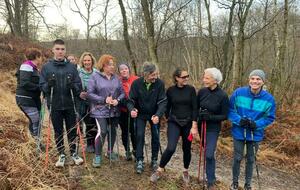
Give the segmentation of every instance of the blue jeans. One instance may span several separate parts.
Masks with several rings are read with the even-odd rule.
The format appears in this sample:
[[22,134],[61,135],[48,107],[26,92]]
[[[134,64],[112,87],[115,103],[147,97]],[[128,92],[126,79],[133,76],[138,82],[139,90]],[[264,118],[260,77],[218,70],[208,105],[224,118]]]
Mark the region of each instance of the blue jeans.
[[216,164],[215,157],[215,153],[219,132],[206,132],[206,174],[207,178],[208,186],[210,186],[214,184],[216,180],[215,172]]
[[[254,145],[257,153],[259,144],[260,143],[251,141],[246,141],[246,155],[247,161],[246,159],[245,176],[245,184],[251,185],[252,176],[253,172],[253,165],[255,160],[254,149]],[[233,183],[238,183],[238,180],[240,172],[240,164],[244,156],[244,149],[245,141],[241,140],[235,140],[235,138],[233,143],[234,147],[234,155],[232,171],[233,177]]]
[[[143,154],[143,150],[145,142],[145,129],[147,120],[140,118],[136,118],[135,121],[136,122],[134,128],[135,128],[136,138],[136,155],[137,161],[143,160],[144,158]],[[153,124],[150,119],[149,123],[151,124],[151,141],[152,155],[151,159],[153,160],[157,160],[158,156],[159,148],[159,125],[158,123],[157,128],[153,126]]]

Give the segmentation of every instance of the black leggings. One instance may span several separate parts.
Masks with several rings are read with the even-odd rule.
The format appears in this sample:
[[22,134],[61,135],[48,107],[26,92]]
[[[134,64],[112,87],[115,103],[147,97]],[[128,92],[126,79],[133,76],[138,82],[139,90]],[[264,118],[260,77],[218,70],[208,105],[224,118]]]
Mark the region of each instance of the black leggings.
[[[119,124],[121,128],[122,132],[122,142],[124,146],[126,152],[127,150],[127,143],[129,143],[129,152],[130,150],[130,142],[128,142],[129,138],[128,129],[128,121],[129,117],[128,116],[128,112],[121,112],[121,114],[119,120]],[[129,127],[130,139],[132,143],[133,150],[137,149],[136,148],[135,143],[134,124],[134,120],[130,117],[130,125]]]
[[188,169],[190,164],[191,158],[191,143],[188,139],[188,138],[192,124],[191,122],[186,125],[182,127],[180,126],[176,123],[172,121],[169,121],[168,123],[167,136],[168,140],[168,144],[166,150],[163,152],[162,157],[160,161],[160,165],[158,165],[162,168],[164,168],[170,160],[176,149],[177,144],[180,136],[182,136],[182,145],[183,155],[184,169]]

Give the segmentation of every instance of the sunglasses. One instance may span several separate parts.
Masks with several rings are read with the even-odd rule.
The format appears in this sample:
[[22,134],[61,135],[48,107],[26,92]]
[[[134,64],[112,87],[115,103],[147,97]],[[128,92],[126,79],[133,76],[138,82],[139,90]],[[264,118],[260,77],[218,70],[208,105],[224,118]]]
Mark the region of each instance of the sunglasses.
[[186,76],[179,76],[178,78],[184,79],[188,79],[189,77],[189,75],[184,75]]

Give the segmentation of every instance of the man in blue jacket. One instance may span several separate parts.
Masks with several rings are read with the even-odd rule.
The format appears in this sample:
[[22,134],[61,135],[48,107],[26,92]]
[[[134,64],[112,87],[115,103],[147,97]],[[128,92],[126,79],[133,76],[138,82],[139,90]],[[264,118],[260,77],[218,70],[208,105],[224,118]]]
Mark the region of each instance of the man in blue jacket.
[[275,120],[275,101],[273,95],[262,89],[265,81],[265,73],[261,70],[253,70],[249,76],[249,86],[239,88],[234,91],[230,99],[230,104],[229,119],[232,123],[232,130],[234,149],[234,157],[232,170],[233,176],[233,182],[231,186],[231,190],[238,190],[238,180],[240,172],[240,163],[243,158],[244,147],[246,144],[246,159],[245,181],[244,190],[251,190],[251,182],[253,170],[253,165],[255,161],[255,154],[258,150],[259,142],[263,140],[265,128]]
[[65,57],[66,52],[66,48],[63,40],[58,39],[54,41],[52,50],[54,54],[54,58],[49,60],[42,68],[41,72],[40,81],[40,86],[45,95],[46,95],[48,106],[51,110],[51,120],[54,128],[56,145],[59,153],[59,158],[55,165],[58,167],[64,167],[65,159],[64,145],[63,134],[64,129],[63,125],[63,121],[65,121],[71,156],[76,165],[83,163],[83,159],[79,157],[76,153],[76,146],[75,142],[76,136],[76,116],[74,108],[74,100],[78,98],[81,91],[81,81],[76,67],[68,61]]

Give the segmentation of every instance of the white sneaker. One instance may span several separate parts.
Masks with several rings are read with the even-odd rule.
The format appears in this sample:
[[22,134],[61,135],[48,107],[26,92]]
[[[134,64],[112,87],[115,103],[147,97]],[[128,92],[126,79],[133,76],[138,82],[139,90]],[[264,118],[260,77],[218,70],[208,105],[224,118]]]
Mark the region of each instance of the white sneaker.
[[56,167],[60,168],[64,167],[65,161],[65,155],[63,154],[62,153],[59,157],[59,158],[55,165]]
[[75,153],[71,156],[71,157],[75,164],[77,165],[81,165],[83,163],[83,159],[80,157]]

